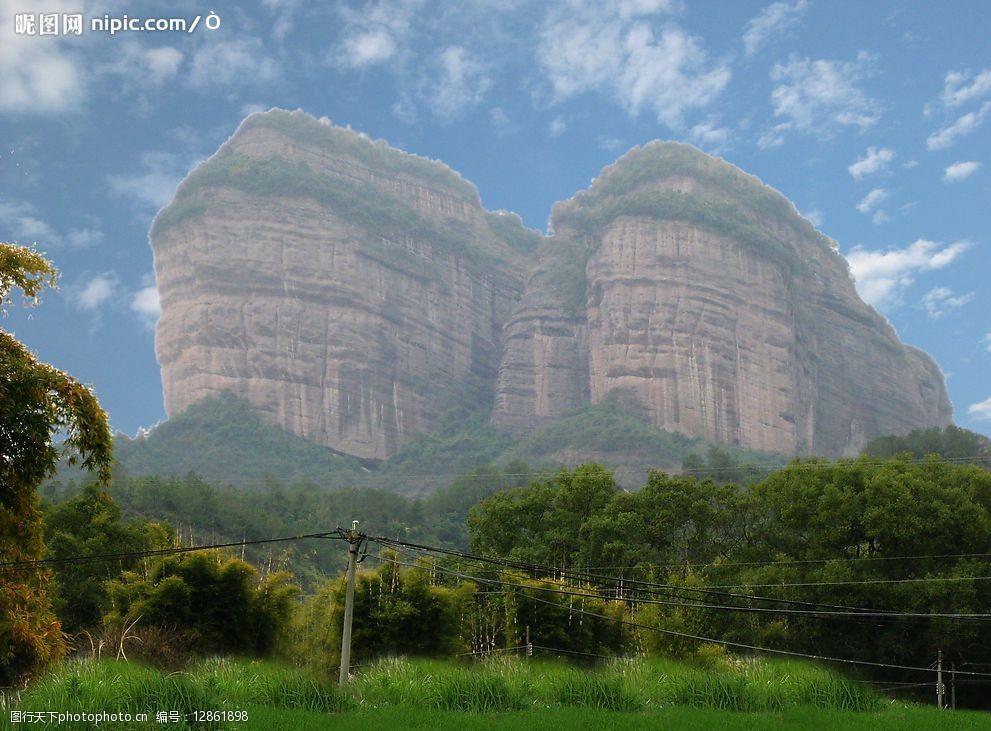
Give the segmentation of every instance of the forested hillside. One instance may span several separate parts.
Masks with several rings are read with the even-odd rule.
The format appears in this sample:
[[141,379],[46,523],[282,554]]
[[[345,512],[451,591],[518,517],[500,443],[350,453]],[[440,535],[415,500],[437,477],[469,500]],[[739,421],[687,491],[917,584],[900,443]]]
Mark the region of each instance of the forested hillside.
[[[621,483],[635,487],[652,467],[677,472],[687,457],[706,454],[711,447],[704,441],[661,430],[620,408],[615,397],[567,415],[516,441],[491,425],[484,415],[452,409],[437,431],[415,437],[399,452],[383,462],[364,462],[309,442],[261,420],[245,401],[227,393],[197,402],[184,413],[161,424],[135,440],[118,433],[114,441],[119,476],[187,477],[192,474],[213,483],[248,488],[257,484],[306,482],[320,488],[371,487],[410,495],[427,494],[450,484],[458,475],[488,464],[506,465],[519,459],[539,469],[575,466],[586,460],[610,464]],[[736,462],[783,465],[783,457],[734,449],[721,450]]]

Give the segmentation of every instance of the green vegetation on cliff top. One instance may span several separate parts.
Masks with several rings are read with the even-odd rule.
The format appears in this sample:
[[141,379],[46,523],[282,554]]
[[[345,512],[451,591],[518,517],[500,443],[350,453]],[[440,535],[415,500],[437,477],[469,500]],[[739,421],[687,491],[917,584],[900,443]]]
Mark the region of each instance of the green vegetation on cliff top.
[[[584,208],[603,198],[624,196],[634,193],[650,183],[681,176],[691,177],[731,198],[748,213],[774,217],[814,240],[826,250],[833,251],[833,246],[829,239],[817,231],[806,219],[802,218],[792,203],[783,195],[726,161],[709,155],[688,144],[656,141],[628,151],[613,164],[606,167],[588,191],[577,194],[573,204]],[[568,208],[567,202],[558,208]]]
[[451,192],[458,194],[480,206],[479,194],[475,186],[442,162],[402,151],[392,147],[383,140],[373,140],[367,136],[347,128],[333,125],[329,120],[317,118],[300,110],[292,112],[280,109],[273,109],[266,112],[252,114],[243,121],[236,134],[259,128],[272,129],[294,139],[355,159],[371,169],[385,173],[403,174],[446,187]]
[[[667,221],[679,221],[696,225],[733,240],[783,267],[788,283],[807,266],[795,239],[808,240],[825,252],[839,276],[848,277],[847,263],[835,252],[834,243],[801,217],[789,199],[727,162],[704,153],[687,144],[654,142],[632,149],[603,171],[590,188],[554,206],[551,221],[557,235],[546,241],[538,251],[539,262],[534,279],[566,314],[583,314],[587,286],[585,264],[610,224],[624,216]],[[651,185],[675,177],[690,177],[719,196],[685,192]],[[767,225],[768,219],[780,222],[792,235],[778,233]]]
[[[408,237],[427,242],[440,251],[484,262],[491,256],[491,252],[481,250],[478,245],[482,233],[466,222],[452,218],[436,222],[425,217],[397,196],[389,195],[373,184],[318,173],[303,161],[292,161],[280,156],[261,158],[244,155],[229,143],[216,154],[189,174],[178,189],[174,201],[156,216],[151,232],[153,239],[183,221],[204,214],[209,208],[209,198],[196,195],[207,187],[227,187],[257,195],[309,198],[328,208],[341,218],[381,239],[400,240]],[[474,205],[480,206],[477,190],[455,172],[441,163],[405,153],[346,129],[335,127],[303,113],[276,111],[250,116],[242,125],[237,136],[253,128],[266,127],[357,160],[377,174],[407,174],[427,183],[442,184],[448,191],[466,198]],[[518,215],[505,212],[485,212],[484,218],[491,234],[513,249],[525,253],[534,250],[543,238],[538,232],[526,228]],[[415,256],[401,246],[395,246],[388,256],[409,259]]]

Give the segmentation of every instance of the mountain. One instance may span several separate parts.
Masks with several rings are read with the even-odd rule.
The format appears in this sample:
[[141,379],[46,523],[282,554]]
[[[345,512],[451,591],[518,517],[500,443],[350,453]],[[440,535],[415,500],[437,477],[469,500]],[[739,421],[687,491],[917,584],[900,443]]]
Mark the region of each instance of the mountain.
[[151,233],[162,312],[155,337],[168,416],[174,416],[204,397],[230,391],[247,399],[263,418],[318,444],[361,458],[382,459],[396,452],[411,436],[430,430],[452,403],[489,401],[499,359],[501,326],[522,290],[527,256],[542,237],[524,228],[518,216],[484,211],[475,188],[443,164],[404,153],[301,113],[274,111],[250,116],[219,151],[182,181],[171,203],[155,219]]
[[629,152],[601,173],[590,189],[555,207],[550,221],[555,234],[541,246],[522,301],[506,325],[493,420],[516,435],[621,389],[627,406],[658,427],[725,444],[784,454],[854,455],[872,437],[949,424],[952,413],[939,367],[927,354],[901,343],[890,324],[857,296],[846,262],[831,241],[814,229],[783,196],[733,166],[685,144],[655,142]]
[[[495,455],[540,433],[568,431],[568,420],[602,406],[669,437],[704,441],[768,453],[854,454],[873,437],[950,424],[951,412],[940,370],[928,356],[900,342],[888,323],[857,297],[845,260],[783,197],[741,170],[686,145],[656,142],[633,150],[602,172],[590,189],[553,208],[550,238],[525,228],[516,214],[485,211],[475,188],[449,168],[299,112],[272,111],[250,115],[216,154],[187,176],[150,231],[162,308],[156,339],[168,415],[174,417],[202,399],[230,392],[246,400],[257,417],[323,447],[364,460],[402,462],[407,449],[450,453],[465,439]],[[579,451],[602,453],[585,440]]]

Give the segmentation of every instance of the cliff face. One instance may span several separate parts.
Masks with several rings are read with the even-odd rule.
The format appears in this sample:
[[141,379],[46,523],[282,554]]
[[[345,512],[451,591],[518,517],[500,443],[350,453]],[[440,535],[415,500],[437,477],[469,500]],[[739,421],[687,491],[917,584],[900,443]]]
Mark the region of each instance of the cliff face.
[[486,213],[473,186],[441,164],[412,156],[299,113],[275,111],[251,116],[219,151],[184,181],[171,204],[157,218],[151,235],[162,310],[156,338],[167,412],[173,416],[204,397],[229,391],[248,400],[263,418],[312,441],[355,456],[381,459],[395,452],[409,436],[432,429],[442,411],[466,397],[484,400],[496,376],[502,325],[522,289],[524,256],[540,237],[524,229],[516,216]]
[[227,391],[246,399],[263,419],[319,444],[360,458],[382,459],[395,453],[414,435],[434,431],[448,408],[489,409],[495,425],[518,436],[576,409],[610,400],[661,429],[771,453],[851,454],[872,437],[950,423],[951,411],[939,369],[927,355],[901,344],[887,322],[858,298],[844,260],[780,195],[730,165],[682,144],[654,143],[632,151],[604,171],[589,190],[554,208],[550,239],[525,229],[516,215],[485,212],[475,188],[442,164],[407,154],[295,111],[252,115],[213,157],[190,174],[156,219],[151,235],[162,310],[156,341],[168,414],[176,415],[198,400]]
[[781,453],[853,454],[875,435],[950,423],[951,410],[938,366],[923,353],[901,344],[890,325],[858,298],[844,260],[780,195],[729,165],[683,145],[654,143],[628,154],[601,174],[590,190],[555,208],[551,221],[556,235],[542,246],[539,263],[521,303],[507,324],[493,420],[518,434],[581,405],[598,403],[619,388],[628,407],[661,428],[722,443]]

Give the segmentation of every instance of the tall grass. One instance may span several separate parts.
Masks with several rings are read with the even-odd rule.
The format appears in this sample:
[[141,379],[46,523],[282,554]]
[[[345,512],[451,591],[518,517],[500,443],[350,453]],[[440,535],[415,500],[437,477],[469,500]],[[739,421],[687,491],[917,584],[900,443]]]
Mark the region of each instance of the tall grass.
[[[153,719],[157,711],[178,711],[182,717],[194,711],[215,708],[209,689],[185,676],[176,674],[166,674],[146,666],[109,660],[68,661],[28,688],[12,705],[22,711],[78,713],[147,713]],[[130,727],[124,724],[81,722],[71,725],[75,729],[109,729]],[[184,721],[180,724],[169,724],[174,728],[192,728]],[[218,728],[218,724],[197,726],[197,728]]]
[[[146,713],[153,722],[158,711],[178,711],[183,721],[167,725],[175,729],[218,729],[224,727],[219,723],[191,723],[186,715],[198,711],[245,709],[254,706],[322,711],[346,710],[351,700],[339,691],[335,685],[289,667],[257,662],[218,660],[206,661],[180,673],[167,673],[144,665],[110,660],[81,660],[67,662],[32,685],[7,705],[22,711],[78,713]],[[123,724],[80,722],[70,726],[74,729],[108,729],[133,727]]]
[[[580,708],[627,711],[680,707],[761,712],[808,706],[838,710],[875,711],[885,707],[884,699],[855,682],[824,669],[800,663],[721,659],[710,667],[658,660],[617,661],[591,669],[581,669],[561,663],[535,659],[499,658],[469,664],[446,661],[393,659],[378,661],[341,690],[334,683],[285,666],[268,663],[218,659],[200,662],[181,673],[168,673],[131,663],[92,660],[67,662],[31,686],[11,706],[25,711],[104,712],[148,713],[153,720],[157,711],[233,710],[263,707],[328,712],[365,708],[403,708],[486,713],[545,708]],[[192,728],[184,724],[170,724],[170,728]],[[221,728],[219,723],[195,728]],[[100,729],[115,728],[103,722]],[[83,724],[72,728],[97,728]]]
[[626,710],[676,706],[745,711],[777,711],[788,707],[801,706],[867,711],[880,710],[885,704],[881,697],[853,681],[824,669],[799,663],[755,661],[726,661],[707,668],[666,661],[619,661],[594,669],[581,670],[558,663],[504,659],[481,662],[470,667],[435,661],[383,660],[355,679],[348,691],[357,703],[376,707],[393,705],[454,710],[492,711],[555,706]]

